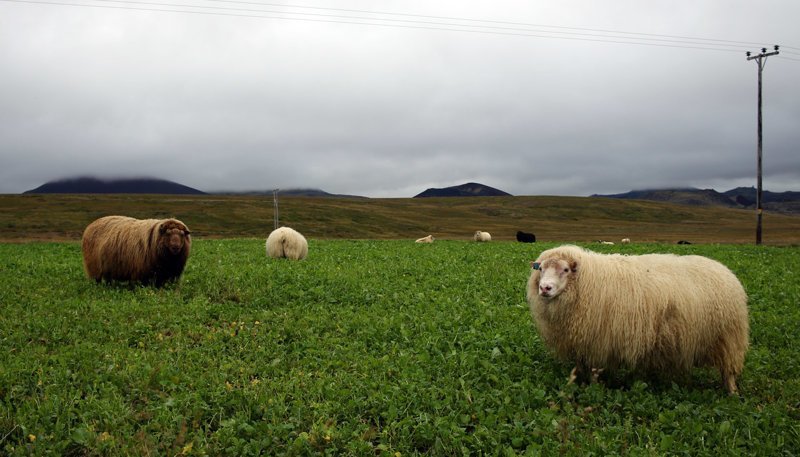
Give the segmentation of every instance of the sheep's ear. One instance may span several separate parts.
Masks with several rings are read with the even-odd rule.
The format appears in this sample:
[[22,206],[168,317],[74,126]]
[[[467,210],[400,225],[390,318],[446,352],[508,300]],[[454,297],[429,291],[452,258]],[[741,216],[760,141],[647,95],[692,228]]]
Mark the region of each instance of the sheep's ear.
[[191,235],[191,233],[188,228],[184,228],[184,234],[188,236],[189,235]]
[[159,224],[159,233],[162,234],[166,233],[167,229],[166,225],[162,223],[163,224]]
[[577,272],[578,262],[573,260],[573,261],[570,262],[570,268],[573,273]]

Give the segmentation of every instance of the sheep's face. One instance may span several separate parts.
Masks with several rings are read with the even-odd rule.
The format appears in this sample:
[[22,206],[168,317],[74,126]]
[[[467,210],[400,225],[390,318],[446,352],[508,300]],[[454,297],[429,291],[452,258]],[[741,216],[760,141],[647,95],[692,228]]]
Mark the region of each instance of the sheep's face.
[[567,286],[572,275],[576,270],[577,266],[575,262],[569,262],[563,259],[547,259],[539,264],[540,275],[538,285],[538,295],[549,299],[557,297]]
[[189,229],[182,224],[172,221],[168,221],[159,228],[161,244],[167,251],[173,255],[178,255],[186,249],[187,244],[191,244],[190,234]]

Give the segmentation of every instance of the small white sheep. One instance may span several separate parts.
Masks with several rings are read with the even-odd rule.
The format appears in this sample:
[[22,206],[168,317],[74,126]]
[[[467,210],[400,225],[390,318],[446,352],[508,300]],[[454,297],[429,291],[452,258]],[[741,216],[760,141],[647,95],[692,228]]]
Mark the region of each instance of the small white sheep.
[[631,242],[630,238],[624,238],[621,240],[621,244],[630,244]]
[[435,237],[432,236],[434,235],[428,235],[428,236],[421,238],[418,239],[414,242],[419,243],[432,243],[435,241]]
[[527,298],[534,321],[544,342],[558,357],[577,363],[572,375],[587,375],[593,369],[613,369],[620,366],[660,373],[686,372],[695,366],[713,366],[719,370],[725,388],[731,393],[736,393],[736,378],[741,374],[748,345],[749,326],[746,293],[735,275],[721,263],[701,256],[678,256],[671,254],[652,254],[636,256],[599,254],[574,246],[562,246],[542,252],[534,264],[527,286]]
[[285,258],[295,260],[302,260],[308,255],[308,244],[306,239],[300,233],[289,227],[281,227],[271,232],[266,241],[266,252],[269,257],[276,258]]
[[487,242],[491,241],[491,236],[489,232],[480,231],[476,231],[474,235],[474,240],[478,242]]

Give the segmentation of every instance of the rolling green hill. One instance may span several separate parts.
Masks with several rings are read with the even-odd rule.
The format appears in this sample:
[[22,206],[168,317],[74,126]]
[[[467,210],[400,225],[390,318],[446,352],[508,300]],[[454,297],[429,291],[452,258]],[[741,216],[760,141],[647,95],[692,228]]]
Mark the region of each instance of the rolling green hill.
[[[752,211],[717,207],[698,207],[659,202],[589,197],[524,196],[520,197],[494,197],[375,199],[284,197],[279,199],[279,224],[291,226],[310,238],[329,239],[414,239],[430,234],[440,239],[470,239],[476,230],[490,231],[494,240],[513,240],[517,230],[533,232],[540,241],[593,241],[601,239],[615,241],[625,237],[637,242],[673,242],[687,240],[696,243],[752,243],[755,238],[755,215]],[[141,218],[178,217],[191,228],[197,238],[215,238],[266,237],[273,228],[273,197],[206,195],[202,196],[120,195],[0,195],[0,241],[47,240],[79,240],[86,225],[100,216],[118,214]],[[768,213],[764,217],[764,244],[800,244],[800,217]]]

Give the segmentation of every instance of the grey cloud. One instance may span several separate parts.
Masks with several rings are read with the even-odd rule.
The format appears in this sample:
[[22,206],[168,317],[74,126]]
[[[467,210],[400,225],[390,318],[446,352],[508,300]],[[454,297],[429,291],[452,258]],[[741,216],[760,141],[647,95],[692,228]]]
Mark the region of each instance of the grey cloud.
[[[239,18],[3,3],[0,7],[0,62],[4,83],[0,88],[0,193],[22,192],[55,178],[76,174],[158,176],[205,190],[260,190],[277,187],[318,187],[327,191],[381,197],[408,197],[428,188],[478,181],[519,195],[616,193],[643,187],[688,186],[726,188],[755,183],[755,65],[742,54],[682,48],[627,45],[506,35]],[[800,7],[782,2],[709,2],[686,9],[622,1],[613,8],[575,0],[547,6],[514,1],[490,8],[458,2],[387,2],[381,9],[422,14],[469,17],[684,36],[718,37],[746,41],[766,39],[800,47],[800,35],[794,22]],[[800,167],[797,160],[800,114],[796,85],[800,62],[770,58],[765,72],[765,187],[771,190],[800,190]],[[336,7],[372,10],[373,3],[344,1]],[[765,11],[763,21],[752,21],[751,9]],[[799,49],[784,57],[800,59]]]

